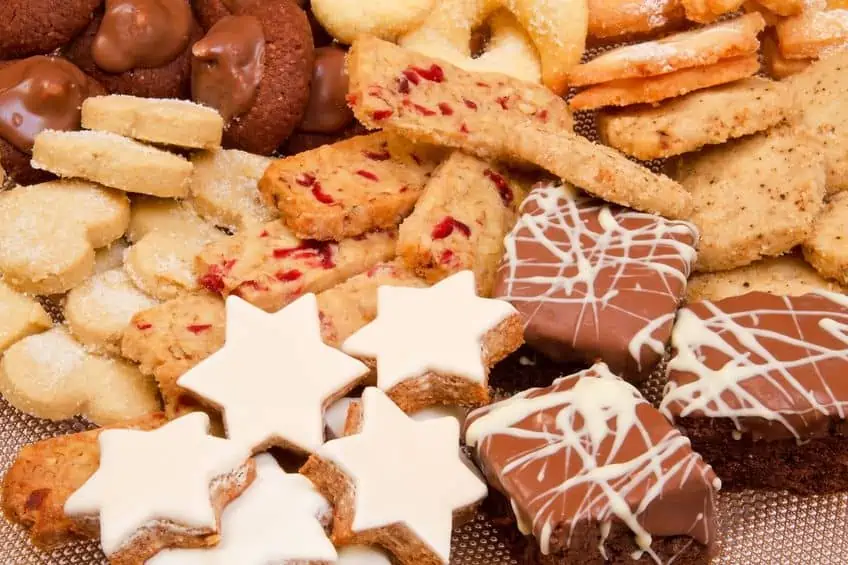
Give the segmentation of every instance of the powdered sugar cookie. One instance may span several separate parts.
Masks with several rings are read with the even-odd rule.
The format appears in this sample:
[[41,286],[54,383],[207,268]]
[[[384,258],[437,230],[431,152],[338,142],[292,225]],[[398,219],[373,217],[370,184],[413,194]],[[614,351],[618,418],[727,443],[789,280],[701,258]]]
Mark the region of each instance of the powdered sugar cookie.
[[190,162],[176,155],[112,133],[91,131],[75,132],[45,131],[37,136],[33,150],[32,166],[65,177],[81,178],[126,191],[164,197],[183,197],[187,195],[192,166]]
[[713,22],[723,15],[737,11],[743,4],[745,0],[681,0],[685,10],[686,18],[692,21],[700,23],[709,23]]
[[848,236],[848,193],[844,192],[833,195],[824,209],[814,222],[811,235],[804,243],[804,256],[821,275],[837,281],[841,284],[848,286],[848,247],[846,243]]
[[589,17],[588,22],[588,33],[591,38],[606,40],[612,40],[626,36],[652,34],[667,28],[681,24],[684,20],[684,11],[680,0],[588,0]]
[[93,274],[98,274],[113,270],[122,268],[124,261],[124,255],[129,246],[126,240],[120,239],[107,246],[97,250],[95,253],[95,261]]
[[461,271],[426,289],[385,286],[378,288],[378,313],[376,319],[345,340],[342,345],[343,351],[368,361],[375,369],[377,386],[386,392],[404,411],[413,412],[434,405],[478,406],[490,401],[487,381],[490,368],[523,344],[523,327],[518,312],[507,302],[477,297],[473,272]]
[[848,45],[848,9],[835,9],[831,10],[806,10],[799,15],[784,19],[777,23],[775,27],[776,36],[781,54],[788,59],[804,59],[817,58],[825,54],[830,50],[835,50]]
[[451,531],[454,524],[468,517],[487,492],[485,483],[462,462],[458,451],[459,427],[454,418],[442,418],[417,423],[406,415],[381,391],[373,387],[365,390],[362,399],[362,414],[356,434],[325,443],[301,470],[334,505],[333,540],[338,545],[360,544],[377,545],[390,549],[399,563],[407,565],[447,565],[450,560]]
[[14,290],[0,280],[0,355],[10,346],[26,336],[42,332],[52,325],[51,318],[40,304],[35,300]]
[[106,246],[123,235],[129,221],[129,202],[123,194],[82,181],[58,181],[18,188],[0,193],[0,272],[4,273],[5,282],[23,291],[40,294],[55,294],[64,292],[84,281],[91,273],[94,267],[95,249]]
[[216,110],[183,100],[167,100],[118,95],[90,97],[82,105],[82,126],[87,129],[110,132],[143,141],[192,149],[213,149],[220,147],[223,130],[223,120]]
[[37,417],[60,421],[80,414],[100,426],[138,417],[160,409],[154,384],[133,366],[118,360],[90,354],[60,326],[46,332],[26,337],[7,349],[0,362],[0,392],[9,403],[23,412]]
[[373,0],[367,3],[352,3],[341,0],[315,0],[311,5],[311,9],[316,18],[329,33],[342,43],[351,44],[358,36],[369,35],[388,40],[394,40],[421,23],[436,5],[436,0],[404,0],[400,2],[389,0]]
[[89,348],[114,353],[120,353],[120,342],[124,331],[131,319],[137,312],[148,309],[156,305],[157,301],[138,289],[122,269],[118,268],[95,275],[87,281],[69,292],[65,300],[64,315],[69,329],[76,339]]
[[222,510],[254,481],[255,468],[247,450],[234,442],[208,435],[209,419],[203,412],[184,416],[152,431],[117,429],[104,430],[99,436],[100,462],[97,471],[66,500],[64,510],[69,517],[99,533],[101,547],[111,564],[126,565],[144,562],[165,547],[202,547],[217,544]]
[[133,195],[131,201],[131,214],[130,221],[126,234],[127,239],[132,243],[140,241],[148,234],[155,231],[171,233],[191,230],[202,231],[200,230],[211,231],[214,227],[202,219],[193,208],[184,201],[140,195]]
[[197,153],[191,157],[194,168],[191,180],[191,201],[198,214],[211,223],[235,231],[275,219],[278,215],[277,211],[263,202],[257,185],[271,161],[269,158],[236,150],[218,150]]

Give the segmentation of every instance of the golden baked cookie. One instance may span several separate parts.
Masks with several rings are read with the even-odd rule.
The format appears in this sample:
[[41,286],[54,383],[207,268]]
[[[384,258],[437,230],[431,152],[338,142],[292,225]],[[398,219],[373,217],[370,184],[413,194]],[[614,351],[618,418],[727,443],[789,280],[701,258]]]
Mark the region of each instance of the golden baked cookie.
[[804,243],[803,249],[805,258],[822,276],[838,281],[842,285],[848,286],[848,193],[842,192],[833,195],[821,214],[816,219],[813,225],[812,234]]
[[9,347],[24,337],[44,331],[52,325],[51,318],[40,304],[34,299],[16,291],[0,280],[0,356]]

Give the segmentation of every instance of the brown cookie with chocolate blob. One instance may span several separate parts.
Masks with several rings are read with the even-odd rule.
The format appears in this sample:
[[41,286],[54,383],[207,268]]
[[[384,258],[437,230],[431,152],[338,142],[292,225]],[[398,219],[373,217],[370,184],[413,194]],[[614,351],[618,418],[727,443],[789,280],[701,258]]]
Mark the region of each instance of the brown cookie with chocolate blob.
[[[69,47],[65,55],[83,70],[103,84],[110,93],[131,95],[149,98],[188,98],[190,94],[191,60],[191,47],[202,35],[203,31],[195,20],[188,0],[107,0],[104,13],[93,20],[83,33]],[[145,25],[139,27],[135,22],[140,16]]]
[[1,0],[0,5],[0,59],[15,59],[37,54],[49,53],[67,44],[86,27],[93,18],[98,7],[102,4],[103,0]]
[[347,106],[346,97],[349,87],[349,81],[345,66],[346,51],[341,47],[334,45],[315,49],[315,56],[309,102],[298,130],[310,133],[331,134],[341,131],[354,121],[353,111]]
[[313,66],[314,52],[311,30],[305,12],[292,0],[195,0],[194,7],[200,21],[209,28],[205,37],[193,45],[192,97],[195,101],[214,107],[223,115],[227,124],[224,134],[224,146],[266,155],[271,154],[289,137],[301,120],[308,103]]

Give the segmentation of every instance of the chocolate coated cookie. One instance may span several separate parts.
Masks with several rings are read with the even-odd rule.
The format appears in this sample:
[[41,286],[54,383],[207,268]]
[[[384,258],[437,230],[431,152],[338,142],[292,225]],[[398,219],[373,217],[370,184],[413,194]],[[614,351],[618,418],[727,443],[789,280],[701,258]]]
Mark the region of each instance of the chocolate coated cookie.
[[287,139],[301,120],[309,100],[310,82],[313,70],[314,51],[311,29],[305,12],[292,0],[195,0],[193,4],[199,21],[208,29],[207,35],[193,46],[192,95],[194,100],[216,108],[221,112],[228,124],[224,134],[224,146],[261,154],[271,154]]
[[94,16],[97,9],[104,0],[1,0],[0,5],[0,59],[15,59],[35,54],[48,53],[67,44],[87,26]]

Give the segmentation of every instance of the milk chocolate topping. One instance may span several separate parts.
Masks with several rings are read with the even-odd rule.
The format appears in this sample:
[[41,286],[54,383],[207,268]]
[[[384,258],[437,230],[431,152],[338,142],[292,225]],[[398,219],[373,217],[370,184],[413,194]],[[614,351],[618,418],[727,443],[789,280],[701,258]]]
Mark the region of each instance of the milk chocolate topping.
[[139,68],[155,68],[168,64],[179,56],[188,45],[193,19],[189,3],[185,0],[106,0],[106,7],[103,19],[92,46],[92,56],[97,66],[108,72],[120,73]]
[[349,125],[353,120],[353,112],[347,105],[345,97],[348,91],[349,81],[345,66],[345,51],[337,46],[329,46],[316,49],[309,103],[299,129],[306,132],[315,133],[334,133],[340,131]]
[[89,95],[91,81],[79,68],[64,59],[45,56],[36,56],[12,63],[0,69],[0,136],[25,153],[30,153],[37,134],[46,129],[63,130],[74,130],[80,128],[81,104]]
[[217,109],[227,121],[249,110],[253,104],[264,70],[265,36],[259,19],[253,16],[226,16],[217,22],[206,35],[192,47],[192,96],[195,101]]

